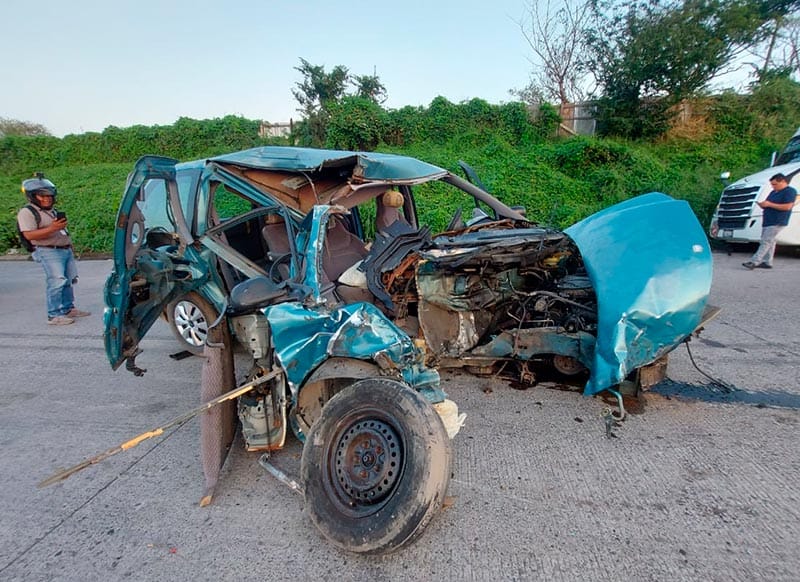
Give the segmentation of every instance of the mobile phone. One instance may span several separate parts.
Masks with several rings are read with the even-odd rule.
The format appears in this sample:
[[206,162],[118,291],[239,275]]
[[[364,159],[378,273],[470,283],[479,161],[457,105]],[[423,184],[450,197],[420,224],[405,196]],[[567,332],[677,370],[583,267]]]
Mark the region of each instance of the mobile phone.
[[66,219],[66,213],[61,211],[55,211],[55,219],[57,220]]

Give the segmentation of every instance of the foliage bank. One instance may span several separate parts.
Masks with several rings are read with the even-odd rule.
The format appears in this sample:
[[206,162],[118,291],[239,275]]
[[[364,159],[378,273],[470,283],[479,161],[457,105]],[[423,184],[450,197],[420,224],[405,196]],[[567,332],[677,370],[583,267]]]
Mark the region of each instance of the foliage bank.
[[[532,117],[522,104],[491,105],[477,98],[457,105],[439,97],[428,107],[408,107],[391,111],[357,96],[347,97],[331,107],[325,146],[348,149],[375,149],[410,155],[459,173],[457,162],[462,159],[475,168],[488,190],[510,205],[524,205],[531,220],[562,228],[604,207],[642,193],[658,190],[689,201],[702,224],[707,225],[721,190],[718,173],[729,169],[736,178],[768,166],[771,151],[781,148],[799,125],[800,85],[784,79],[762,85],[748,97],[728,94],[698,102],[701,129],[692,134],[677,131],[658,141],[609,139],[585,137],[553,137],[557,117],[550,107]],[[166,155],[184,161],[266,144],[258,135],[259,122],[233,117],[202,122],[183,118],[172,126],[109,128],[100,133],[54,137],[7,137],[0,140],[0,253],[16,245],[15,213],[25,202],[19,190],[20,181],[36,171],[44,171],[59,187],[58,207],[67,212],[78,252],[109,252],[116,209],[132,164],[142,154]],[[455,210],[455,202],[443,198],[434,186],[419,190],[418,208],[423,220],[438,230],[443,229]]]
[[182,159],[186,156],[202,157],[265,144],[268,142],[259,137],[260,122],[234,116],[228,116],[223,118],[201,121],[182,117],[171,126],[135,126],[124,129],[110,126],[102,132],[91,132],[77,135],[71,134],[61,138],[49,136],[8,136],[0,140],[0,175],[29,175],[36,168],[89,165],[100,163],[130,162],[143,155],[156,153],[160,155]]

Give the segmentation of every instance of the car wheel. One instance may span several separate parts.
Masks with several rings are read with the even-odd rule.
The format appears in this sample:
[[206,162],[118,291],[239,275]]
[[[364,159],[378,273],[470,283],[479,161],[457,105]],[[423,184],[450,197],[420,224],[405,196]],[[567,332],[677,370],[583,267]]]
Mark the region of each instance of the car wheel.
[[579,361],[575,358],[569,356],[559,355],[553,355],[553,365],[556,370],[563,375],[568,376],[575,376],[585,371],[586,367]]
[[311,519],[325,537],[338,547],[352,552],[377,554],[391,552],[416,539],[441,507],[450,478],[451,446],[442,422],[430,403],[408,386],[394,380],[374,378],[359,381],[338,393],[327,403],[308,434],[301,461],[301,474],[305,489],[306,503]]
[[183,345],[185,349],[195,354],[202,354],[208,335],[208,327],[217,319],[217,313],[213,306],[197,293],[189,293],[171,302],[167,308],[167,318],[174,335]]

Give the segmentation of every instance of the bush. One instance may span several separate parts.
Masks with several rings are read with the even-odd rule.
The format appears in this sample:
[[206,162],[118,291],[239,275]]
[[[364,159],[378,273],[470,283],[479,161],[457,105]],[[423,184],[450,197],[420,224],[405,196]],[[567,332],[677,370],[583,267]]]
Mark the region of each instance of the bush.
[[223,118],[200,121],[182,117],[171,126],[134,126],[122,129],[111,125],[100,133],[94,132],[78,135],[68,135],[61,139],[48,136],[34,137],[11,136],[0,139],[0,175],[29,174],[38,168],[85,164],[130,162],[145,154],[157,154],[186,160],[273,143],[285,143],[285,140],[262,140],[258,134],[260,122],[234,116],[227,116]]
[[328,120],[326,147],[337,149],[356,150],[372,150],[377,146],[385,132],[387,124],[386,115],[383,109],[372,100],[353,96],[348,96],[343,98],[338,102],[331,104],[328,109],[330,116]]
[[[389,111],[359,98],[347,98],[332,107],[328,146],[346,149],[375,149],[410,155],[460,174],[459,159],[474,167],[488,190],[509,205],[524,205],[532,222],[563,228],[615,202],[646,192],[659,191],[689,201],[701,222],[707,224],[722,190],[718,174],[726,169],[739,177],[767,166],[771,152],[784,144],[798,124],[790,109],[800,104],[798,84],[778,77],[761,84],[748,96],[723,95],[704,99],[710,130],[693,139],[677,135],[653,141],[627,141],[584,137],[554,138],[558,116],[554,108],[545,106],[532,119],[522,102],[495,106],[477,98],[457,105],[440,96],[427,107],[410,107]],[[162,154],[186,161],[268,143],[258,137],[258,122],[231,116],[204,122],[181,117],[173,126],[108,127],[104,132],[65,136],[7,137],[0,140],[0,253],[16,245],[15,213],[26,202],[19,191],[20,182],[36,171],[44,171],[60,187],[58,206],[67,212],[78,252],[110,252],[112,245],[112,225],[127,174],[140,154]],[[441,231],[452,217],[457,205],[438,185],[419,188],[418,208],[422,219]]]

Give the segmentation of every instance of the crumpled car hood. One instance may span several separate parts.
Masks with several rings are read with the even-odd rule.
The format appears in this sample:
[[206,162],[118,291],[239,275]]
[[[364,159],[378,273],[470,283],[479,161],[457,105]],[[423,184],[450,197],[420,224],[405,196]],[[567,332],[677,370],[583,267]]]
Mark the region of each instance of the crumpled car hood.
[[[601,211],[565,230],[578,246],[596,293],[598,304],[598,328],[593,367],[584,394],[595,394],[620,382],[634,369],[652,362],[672,349],[695,330],[701,320],[711,286],[712,276],[711,250],[704,232],[688,204],[660,193],[651,193],[634,198]],[[669,223],[670,229],[653,229],[653,224]]]

